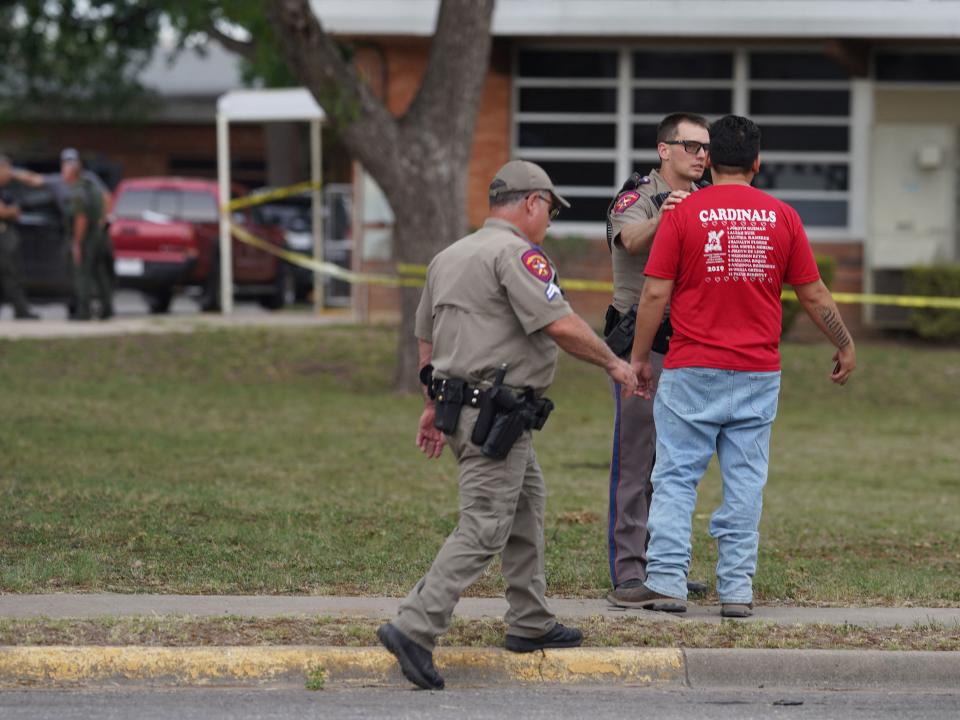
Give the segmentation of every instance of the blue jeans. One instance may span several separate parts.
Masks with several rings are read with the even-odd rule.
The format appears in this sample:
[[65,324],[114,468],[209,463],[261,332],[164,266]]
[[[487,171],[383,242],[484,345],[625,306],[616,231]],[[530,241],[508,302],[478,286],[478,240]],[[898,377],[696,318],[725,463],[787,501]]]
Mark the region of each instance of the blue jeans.
[[657,593],[676,598],[686,599],[686,581],[691,554],[691,518],[695,507],[697,487],[713,455],[716,451],[722,475],[723,502],[711,517],[710,533],[718,543],[717,590],[722,603],[752,603],[752,579],[756,569],[763,488],[767,478],[771,426],[776,414],[780,382],[780,372],[749,372],[700,368],[664,369],[655,397],[654,414],[657,436],[656,461],[652,477],[653,495],[648,524],[650,534],[646,586]]

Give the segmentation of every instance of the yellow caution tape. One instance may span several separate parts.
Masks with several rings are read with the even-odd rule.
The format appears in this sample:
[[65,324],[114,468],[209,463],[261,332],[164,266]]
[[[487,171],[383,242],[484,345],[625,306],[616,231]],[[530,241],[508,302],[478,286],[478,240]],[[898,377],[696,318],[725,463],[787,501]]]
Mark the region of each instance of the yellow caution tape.
[[256,193],[241,198],[237,198],[229,202],[227,207],[231,210],[236,210],[265,203],[299,194],[314,189],[320,189],[323,184],[311,181],[306,181],[297,184],[264,192]]
[[416,278],[403,278],[391,275],[352,272],[332,263],[318,261],[314,258],[300,253],[296,253],[277,246],[256,236],[245,229],[231,222],[229,225],[232,233],[240,241],[274,255],[291,263],[346,282],[390,286],[419,287],[424,284],[422,279]]
[[[960,297],[902,296],[898,295],[849,293],[835,292],[831,295],[837,304],[859,304],[888,305],[904,307],[923,308],[956,309],[960,311]],[[785,290],[781,297],[787,300],[798,301],[795,293]]]
[[[231,224],[234,234],[241,240],[303,267],[349,282],[375,284],[389,286],[418,287],[423,285],[428,267],[420,264],[396,263],[397,276],[365,273],[353,273],[331,263],[319,263],[309,256],[284,250],[258,238],[242,228]],[[834,292],[831,296],[839,304],[866,304],[921,308],[953,309],[960,310],[960,297],[938,297]],[[562,279],[561,285],[566,290],[613,292],[613,282],[575,279]],[[301,186],[313,187],[312,183],[302,183],[301,185],[274,191],[295,194],[302,191]],[[790,301],[798,301],[793,290],[784,290],[780,298]],[[250,198],[268,196],[274,193],[264,193]]]

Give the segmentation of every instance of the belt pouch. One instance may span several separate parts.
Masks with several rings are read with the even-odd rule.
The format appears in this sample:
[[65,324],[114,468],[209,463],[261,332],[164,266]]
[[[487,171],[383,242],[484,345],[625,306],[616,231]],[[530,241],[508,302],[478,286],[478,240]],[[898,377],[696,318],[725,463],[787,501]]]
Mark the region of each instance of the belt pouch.
[[471,442],[478,446],[482,446],[488,437],[498,410],[498,404],[495,398],[498,390],[495,388],[481,393],[479,405],[479,410],[471,436]]
[[466,383],[462,380],[454,379],[444,379],[440,384],[436,397],[434,426],[445,434],[452,435],[456,430],[463,403],[463,396]]

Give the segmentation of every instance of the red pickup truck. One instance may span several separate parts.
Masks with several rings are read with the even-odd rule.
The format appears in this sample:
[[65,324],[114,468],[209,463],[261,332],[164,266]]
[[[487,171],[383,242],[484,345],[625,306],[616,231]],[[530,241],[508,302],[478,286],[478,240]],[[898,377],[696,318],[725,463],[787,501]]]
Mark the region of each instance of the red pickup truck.
[[[124,180],[117,187],[111,215],[110,235],[114,249],[117,286],[141,290],[146,296],[151,312],[164,313],[168,311],[175,292],[180,289],[196,290],[201,308],[207,312],[219,309],[219,275],[218,187],[216,181],[173,177],[150,177]],[[294,282],[289,265],[270,254],[234,239],[232,244],[234,289],[236,297],[257,299],[268,309],[280,309],[294,295]],[[233,212],[234,222],[261,238],[282,248],[283,234],[280,228],[258,222],[253,208]]]

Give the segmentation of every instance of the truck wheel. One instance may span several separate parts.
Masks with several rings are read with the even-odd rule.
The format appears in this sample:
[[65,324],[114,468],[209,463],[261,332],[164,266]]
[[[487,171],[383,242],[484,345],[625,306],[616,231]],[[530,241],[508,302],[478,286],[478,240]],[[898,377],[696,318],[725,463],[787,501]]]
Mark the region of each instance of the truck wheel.
[[150,293],[146,295],[147,303],[151,314],[165,314],[169,312],[173,297],[173,290],[162,290]]
[[280,262],[278,265],[277,275],[274,282],[274,288],[272,293],[259,299],[261,306],[270,310],[278,310],[295,301],[296,297],[296,290],[295,279],[290,267],[287,263]]
[[210,272],[206,280],[203,285],[200,301],[201,312],[219,312],[221,308],[220,297],[220,280],[219,253],[216,253],[212,259]]

